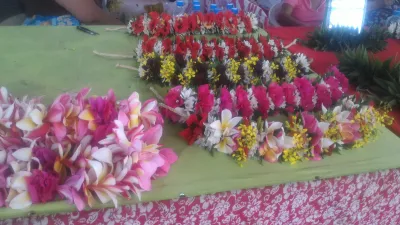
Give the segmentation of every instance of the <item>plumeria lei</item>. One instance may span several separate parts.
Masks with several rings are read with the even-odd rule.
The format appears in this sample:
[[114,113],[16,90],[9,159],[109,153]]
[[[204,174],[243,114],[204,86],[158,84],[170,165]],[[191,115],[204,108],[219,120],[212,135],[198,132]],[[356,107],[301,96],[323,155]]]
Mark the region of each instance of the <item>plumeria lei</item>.
[[[313,109],[318,103],[322,110],[314,115],[310,112],[299,111],[289,115],[289,121],[285,123],[267,120],[269,114],[277,107],[288,107],[288,101],[292,101],[303,108],[308,107],[303,100],[304,96],[297,96],[296,92],[303,93],[309,86],[304,78],[296,78],[293,84],[275,85],[267,89],[261,86],[255,86],[247,90],[239,85],[234,92],[222,87],[218,95],[209,89],[208,85],[201,85],[197,91],[179,86],[172,89],[165,98],[166,117],[174,121],[178,121],[185,124],[186,128],[179,134],[190,144],[198,144],[211,152],[215,150],[229,155],[237,161],[240,165],[249,158],[253,158],[270,162],[288,162],[293,163],[304,160],[319,160],[326,155],[331,155],[333,151],[339,151],[345,148],[358,148],[373,140],[378,134],[377,125],[388,124],[392,121],[387,115],[387,110],[381,112],[370,106],[362,106],[355,103],[354,98],[349,97],[338,100],[332,105],[332,93],[328,87],[325,94],[329,97],[321,101],[309,100]],[[329,111],[324,104],[331,105]],[[294,85],[290,88],[287,86]]]
[[41,103],[39,98],[26,98],[18,99],[9,94],[6,88],[2,87],[0,98],[0,207],[9,207],[15,209],[22,209],[28,207],[32,204],[43,203],[60,199],[65,199],[76,206],[79,211],[87,206],[92,207],[97,198],[101,203],[113,202],[117,208],[118,202],[117,197],[121,196],[128,199],[134,194],[140,198],[141,191],[151,191],[151,180],[167,174],[171,164],[177,160],[177,156],[170,148],[162,148],[159,142],[163,129],[163,120],[158,110],[157,102],[151,99],[143,103],[139,99],[138,93],[134,93],[127,99],[117,102],[112,89],[106,96],[92,97],[87,97],[89,89],[85,88],[76,94],[66,93],[59,96],[51,105],[47,107]]
[[194,13],[177,17],[172,16],[166,13],[151,12],[130,20],[127,27],[129,34],[136,35],[136,36],[144,34],[159,37],[159,36],[164,37],[170,35],[201,34],[231,34],[235,35],[237,34],[252,33],[258,30],[258,21],[256,15],[252,13],[246,13],[242,11],[237,15],[227,10],[216,14],[214,13]]
[[275,41],[264,36],[245,38],[232,38],[228,37],[214,38],[209,40],[203,36],[199,41],[192,36],[188,36],[184,38],[176,38],[175,41],[168,39],[159,40],[145,36],[136,49],[139,63],[139,75],[142,79],[164,85],[170,85],[197,86],[203,84],[210,84],[214,87],[226,86],[231,87],[240,84],[244,85],[253,84],[266,84],[272,81],[278,82],[289,81],[296,77],[300,77],[309,74],[309,60],[302,53],[292,54],[281,45],[275,44]]
[[396,39],[400,39],[400,22],[393,22],[395,23],[391,23],[388,28],[389,33],[391,34],[392,38]]

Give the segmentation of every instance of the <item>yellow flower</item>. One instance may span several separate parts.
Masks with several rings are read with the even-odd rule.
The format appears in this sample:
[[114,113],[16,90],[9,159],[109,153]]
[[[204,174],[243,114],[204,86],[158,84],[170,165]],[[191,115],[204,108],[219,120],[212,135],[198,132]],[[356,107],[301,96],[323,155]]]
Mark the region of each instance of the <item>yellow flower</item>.
[[298,68],[297,70],[297,66],[298,66],[296,62],[292,60],[290,56],[287,56],[284,61],[284,67],[287,73],[289,80],[290,81],[297,77],[297,75],[299,72]]
[[161,64],[160,75],[163,80],[163,81],[168,83],[171,82],[172,79],[175,73],[175,63],[173,55],[167,55],[166,57],[162,56],[160,57],[162,61]]

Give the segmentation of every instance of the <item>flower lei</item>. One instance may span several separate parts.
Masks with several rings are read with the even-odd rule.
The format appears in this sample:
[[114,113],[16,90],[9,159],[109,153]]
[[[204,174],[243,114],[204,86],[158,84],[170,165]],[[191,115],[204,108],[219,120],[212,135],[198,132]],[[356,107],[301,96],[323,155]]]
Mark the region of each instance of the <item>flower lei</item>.
[[[208,85],[201,85],[196,93],[191,89],[178,86],[170,90],[165,99],[165,115],[173,121],[178,121],[185,124],[186,128],[180,134],[190,145],[197,144],[212,152],[216,150],[229,155],[241,165],[249,158],[253,158],[270,162],[288,162],[292,164],[304,160],[321,160],[324,155],[331,155],[333,151],[340,151],[346,148],[358,148],[374,140],[378,134],[377,125],[391,124],[392,119],[387,116],[388,108],[382,112],[370,106],[355,104],[353,97],[340,98],[336,105],[330,104],[333,108],[329,110],[324,106],[324,102],[319,105],[323,111],[314,115],[309,112],[300,112],[289,116],[289,121],[285,123],[267,120],[268,115],[275,110],[271,108],[278,99],[284,107],[286,94],[280,98],[284,89],[278,91],[276,87],[271,91],[271,86],[268,91],[263,87],[253,87],[247,90],[240,86],[234,91],[230,91],[226,88],[221,88],[219,95],[210,90]],[[297,78],[294,80],[303,80],[306,78]],[[291,96],[295,99],[295,90]],[[270,99],[274,95],[277,99]]]
[[293,55],[281,46],[278,47],[272,39],[270,40],[263,36],[246,38],[232,38],[226,37],[216,38],[208,40],[204,37],[197,41],[193,36],[188,36],[184,38],[177,37],[174,44],[171,39],[159,40],[145,36],[136,49],[139,63],[139,75],[142,79],[164,85],[170,85],[197,86],[203,84],[210,84],[214,87],[227,86],[231,87],[240,84],[245,85],[254,84],[266,84],[272,81],[277,82],[291,81],[296,77],[300,77],[309,73],[309,63],[307,58],[303,54],[299,53]]
[[[200,85],[197,94],[194,89],[182,86],[177,86],[171,89],[164,98],[165,105],[179,113],[181,117],[186,118],[196,111],[196,106],[200,108],[204,112],[209,113],[213,107],[217,107],[228,108],[233,114],[251,118],[255,113],[265,119],[270,115],[293,113],[299,111],[320,111],[323,104],[326,108],[333,106],[347,94],[349,84],[347,78],[334,67],[332,67],[330,72],[323,76],[316,79],[311,80],[304,77],[300,78],[296,78],[291,82],[278,83],[272,82],[265,86],[250,86],[249,88],[239,85],[234,89],[230,89],[223,87],[214,91],[209,91],[209,85]],[[169,110],[165,110],[164,112],[167,119],[177,122],[180,118]],[[208,106],[198,106],[197,101],[202,101],[201,95],[200,91],[204,91],[210,99],[203,100]]]
[[144,34],[147,35],[159,37],[159,36],[164,37],[170,35],[202,34],[232,34],[232,35],[255,32],[258,28],[258,21],[256,15],[252,13],[246,13],[242,11],[237,15],[236,15],[229,11],[224,11],[216,14],[214,13],[195,13],[187,15],[187,14],[178,17],[174,17],[166,13],[151,12],[130,20],[127,27],[129,34],[137,36]]
[[142,192],[151,190],[151,180],[167,174],[171,165],[177,160],[176,154],[170,148],[161,148],[159,142],[163,129],[163,121],[158,109],[156,100],[151,99],[143,103],[139,99],[139,95],[135,92],[127,99],[117,102],[112,89],[108,92],[107,96],[93,97],[86,97],[89,92],[89,88],[83,88],[78,94],[66,93],[61,95],[48,107],[41,104],[39,98],[29,99],[25,97],[20,100],[9,94],[6,88],[2,87],[0,93],[0,207],[6,206],[15,209],[22,209],[28,207],[32,204],[43,203],[54,200],[61,197],[76,205],[78,210],[82,210],[87,206],[92,207],[97,198],[103,204],[112,201],[117,208],[118,202],[117,197],[121,196],[128,199],[134,194],[140,198]]

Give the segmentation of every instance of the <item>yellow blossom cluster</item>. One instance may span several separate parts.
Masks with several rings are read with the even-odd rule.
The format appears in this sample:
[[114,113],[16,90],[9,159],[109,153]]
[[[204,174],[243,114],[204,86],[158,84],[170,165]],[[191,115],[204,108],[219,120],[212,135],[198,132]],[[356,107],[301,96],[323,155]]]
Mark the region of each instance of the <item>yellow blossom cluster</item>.
[[299,72],[298,68],[297,70],[297,66],[298,66],[296,62],[292,60],[290,56],[287,56],[284,61],[284,67],[287,73],[288,73],[288,77],[292,80],[296,77]]
[[236,152],[232,154],[232,156],[239,164],[240,165],[247,160],[246,148],[248,150],[247,151],[253,148],[257,141],[256,139],[257,133],[257,128],[250,125],[241,124],[238,128],[240,133],[240,138],[238,138],[238,148]]
[[231,72],[232,76],[231,78],[232,82],[236,84],[237,83],[240,81],[241,77],[238,73],[238,70],[240,66],[240,61],[237,61],[233,59],[232,59],[228,62],[227,67],[227,69]]
[[193,68],[193,61],[190,59],[187,63],[186,67],[182,73],[178,75],[178,80],[179,80],[181,85],[184,86],[188,86],[191,82],[191,80],[195,77],[196,73],[196,72]]
[[[278,82],[278,83],[280,82],[280,78],[275,74],[277,73],[273,73],[270,78],[271,78],[272,82]],[[271,66],[272,71],[278,70],[279,69],[279,65],[274,62],[273,63],[272,61]]]
[[175,61],[173,55],[169,55],[163,56],[164,55],[160,56],[160,57],[162,61],[161,64],[160,75],[164,82],[171,82],[172,79],[175,73]]

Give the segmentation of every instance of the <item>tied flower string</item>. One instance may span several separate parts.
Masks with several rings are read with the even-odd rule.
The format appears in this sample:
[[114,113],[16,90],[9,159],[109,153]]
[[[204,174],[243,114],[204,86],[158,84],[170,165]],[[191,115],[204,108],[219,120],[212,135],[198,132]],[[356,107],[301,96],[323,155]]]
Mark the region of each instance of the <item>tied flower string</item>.
[[30,98],[25,97],[20,100],[9,94],[6,88],[0,87],[0,182],[0,207],[9,207],[13,209],[25,209],[31,205],[53,201],[61,198],[76,206],[78,210],[82,210],[86,207],[93,207],[95,203],[99,201],[103,204],[111,202],[118,208],[118,197],[130,199],[135,195],[140,200],[142,192],[151,191],[152,180],[168,175],[170,166],[177,160],[177,155],[169,148],[162,147],[159,142],[163,132],[163,122],[156,100],[150,99],[144,102],[140,101],[138,93],[134,92],[128,99],[124,99],[118,102],[112,90],[105,96],[99,96],[87,97],[90,89],[86,88],[77,93],[65,93],[58,96],[50,106],[46,106],[41,103],[39,98]]

